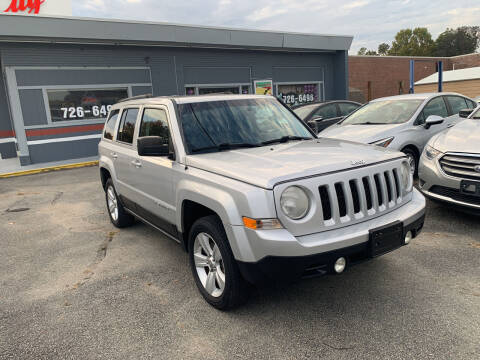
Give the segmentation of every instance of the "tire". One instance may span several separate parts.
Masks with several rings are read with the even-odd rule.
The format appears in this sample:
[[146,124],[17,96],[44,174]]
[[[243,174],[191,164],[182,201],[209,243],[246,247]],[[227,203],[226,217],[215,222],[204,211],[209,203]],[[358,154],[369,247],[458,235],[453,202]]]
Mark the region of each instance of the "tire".
[[227,237],[221,221],[217,216],[208,216],[199,219],[193,224],[189,236],[189,255],[191,268],[194,279],[197,286],[204,299],[212,306],[220,310],[225,310],[234,308],[246,302],[249,295],[249,287],[247,283],[241,275],[229,245]]
[[134,223],[134,217],[130,214],[126,212],[124,208],[119,199],[111,178],[109,178],[105,185],[105,196],[107,208],[110,220],[114,226],[118,228],[122,228],[130,226]]
[[412,169],[414,173],[414,176],[418,176],[419,159],[415,151],[409,148],[406,148],[401,151],[405,154],[406,154],[409,159],[409,160],[414,162],[414,168]]

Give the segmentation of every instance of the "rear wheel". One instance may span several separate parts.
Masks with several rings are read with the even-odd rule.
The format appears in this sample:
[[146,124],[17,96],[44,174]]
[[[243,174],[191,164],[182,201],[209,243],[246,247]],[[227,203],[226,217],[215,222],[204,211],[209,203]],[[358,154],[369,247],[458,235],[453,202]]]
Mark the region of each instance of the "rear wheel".
[[233,308],[243,303],[248,299],[249,291],[247,283],[240,274],[237,263],[233,256],[222,224],[220,220],[217,216],[207,216],[196,221],[191,228],[189,239],[189,253],[191,269],[197,286],[204,299],[211,305],[219,309],[224,310]]
[[123,206],[119,200],[113,182],[110,177],[105,184],[105,191],[108,214],[113,225],[119,228],[127,227],[134,223],[134,217],[130,214],[126,212]]

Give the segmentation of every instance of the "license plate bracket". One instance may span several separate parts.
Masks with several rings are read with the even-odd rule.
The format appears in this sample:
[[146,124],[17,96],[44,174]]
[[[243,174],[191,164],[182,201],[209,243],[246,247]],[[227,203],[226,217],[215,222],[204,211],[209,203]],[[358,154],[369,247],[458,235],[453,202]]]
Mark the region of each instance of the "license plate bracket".
[[462,180],[460,186],[460,192],[463,194],[473,196],[480,197],[480,182],[476,181],[464,180]]
[[394,250],[404,245],[404,236],[403,223],[399,221],[379,228],[370,230],[369,237],[369,253],[370,257],[376,257],[384,254]]

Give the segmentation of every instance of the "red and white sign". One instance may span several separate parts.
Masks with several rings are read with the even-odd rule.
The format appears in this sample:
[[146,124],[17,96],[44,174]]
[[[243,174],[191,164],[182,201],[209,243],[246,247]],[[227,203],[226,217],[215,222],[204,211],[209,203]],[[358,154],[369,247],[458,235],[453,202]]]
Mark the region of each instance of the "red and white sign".
[[16,15],[49,15],[72,16],[72,11],[71,0],[0,0],[0,13]]

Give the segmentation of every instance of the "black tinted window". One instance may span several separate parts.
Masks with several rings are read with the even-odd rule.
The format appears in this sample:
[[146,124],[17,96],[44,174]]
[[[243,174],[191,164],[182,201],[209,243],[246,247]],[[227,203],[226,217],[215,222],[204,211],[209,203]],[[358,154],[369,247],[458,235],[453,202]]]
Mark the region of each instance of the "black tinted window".
[[108,139],[113,140],[114,133],[116,126],[119,114],[119,110],[115,110],[111,112],[109,117],[105,125],[104,130],[104,138]]
[[139,109],[133,108],[131,109],[125,109],[123,112],[117,136],[117,140],[122,142],[129,143],[133,143],[133,139],[136,121]]
[[165,144],[168,144],[169,134],[169,130],[167,117],[165,111],[160,109],[145,109],[143,115],[139,133],[139,137],[150,136],[158,136],[163,139]]
[[459,114],[460,110],[466,109],[467,108],[467,104],[465,99],[461,97],[457,96],[449,96],[448,95],[447,100],[448,101],[452,111],[452,115]]
[[428,116],[433,115],[435,115],[443,117],[448,117],[448,113],[443,97],[437,97],[430,101],[425,107],[423,111],[424,119],[428,118]]
[[322,117],[323,119],[327,119],[337,117],[337,111],[336,104],[329,104],[319,108],[314,114],[314,117]]
[[340,107],[340,112],[341,116],[345,116],[348,115],[359,107],[360,106],[355,104],[349,103],[338,103],[339,109]]

